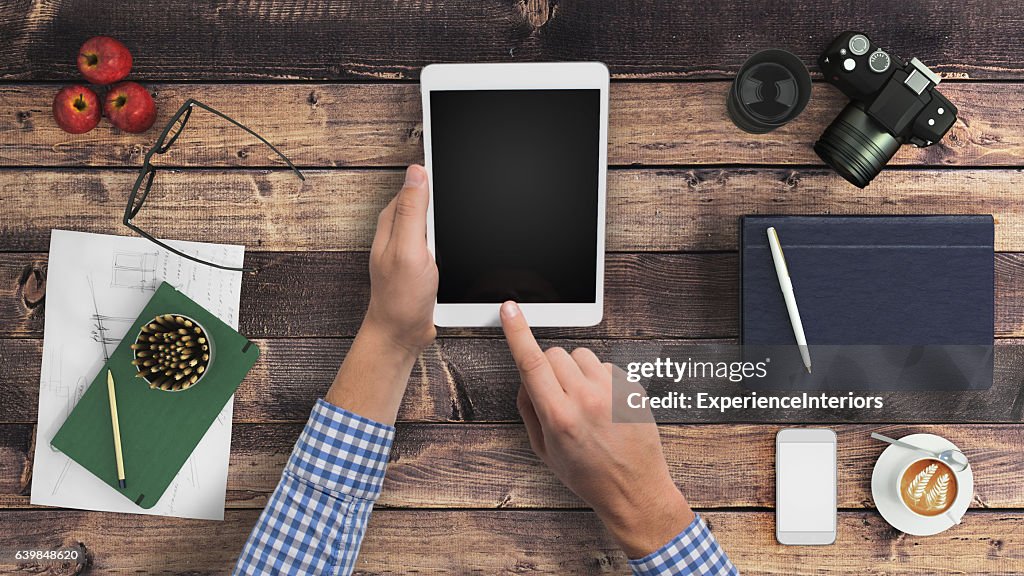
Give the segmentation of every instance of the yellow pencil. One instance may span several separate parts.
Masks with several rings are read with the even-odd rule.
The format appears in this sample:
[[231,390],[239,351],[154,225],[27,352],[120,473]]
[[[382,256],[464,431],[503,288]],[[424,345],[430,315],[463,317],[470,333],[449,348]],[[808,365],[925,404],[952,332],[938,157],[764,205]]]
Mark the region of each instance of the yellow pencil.
[[111,371],[108,368],[108,392],[112,421],[115,453],[119,487],[123,490],[126,486],[120,435],[115,393],[114,382]]

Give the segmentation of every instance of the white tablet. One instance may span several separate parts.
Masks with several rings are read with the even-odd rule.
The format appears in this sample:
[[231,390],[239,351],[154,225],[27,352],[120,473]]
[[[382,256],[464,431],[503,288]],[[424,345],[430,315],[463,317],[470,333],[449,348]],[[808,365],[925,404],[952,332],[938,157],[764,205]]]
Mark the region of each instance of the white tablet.
[[421,73],[425,166],[429,174],[431,197],[428,218],[428,243],[437,261],[440,277],[435,317],[437,326],[499,326],[499,305],[506,300],[516,300],[532,326],[592,326],[602,319],[603,291],[609,73],[602,63],[511,63],[507,64],[443,64],[426,66]]

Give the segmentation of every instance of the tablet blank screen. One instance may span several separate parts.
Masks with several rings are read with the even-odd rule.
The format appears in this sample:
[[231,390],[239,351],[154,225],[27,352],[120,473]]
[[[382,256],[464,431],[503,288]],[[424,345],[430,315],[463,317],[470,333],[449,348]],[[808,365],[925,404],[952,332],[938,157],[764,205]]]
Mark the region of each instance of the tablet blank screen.
[[564,90],[466,90],[429,92],[430,109],[435,241],[435,255],[440,275],[438,303],[495,303],[510,299],[523,303],[595,303],[596,289],[600,91],[596,89]]

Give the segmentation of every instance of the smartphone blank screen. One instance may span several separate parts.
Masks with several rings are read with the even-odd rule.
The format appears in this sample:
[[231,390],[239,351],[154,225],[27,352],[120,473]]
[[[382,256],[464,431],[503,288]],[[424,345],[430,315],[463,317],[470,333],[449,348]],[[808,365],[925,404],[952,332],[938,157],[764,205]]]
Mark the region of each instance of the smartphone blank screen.
[[777,493],[777,529],[781,532],[831,532],[835,529],[834,520],[836,509],[836,475],[835,446],[831,443],[779,442],[776,467],[779,471]]
[[567,89],[563,90],[446,90],[429,92],[435,252],[440,277],[438,303],[499,303],[509,299],[522,303],[590,303],[596,301],[600,104],[599,89]]

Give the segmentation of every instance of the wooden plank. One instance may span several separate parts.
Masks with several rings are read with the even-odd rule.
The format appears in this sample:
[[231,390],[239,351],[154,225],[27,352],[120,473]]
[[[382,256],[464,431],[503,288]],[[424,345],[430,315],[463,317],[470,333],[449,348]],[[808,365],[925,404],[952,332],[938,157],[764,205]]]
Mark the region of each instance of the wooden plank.
[[966,78],[1019,78],[1024,74],[1017,53],[1024,30],[1013,2],[984,2],[965,13],[937,0],[916,3],[911,11],[901,4],[877,0],[823,7],[795,0],[764,6],[750,2],[679,3],[668,0],[647,0],[625,3],[562,3],[553,0],[485,2],[428,0],[411,9],[385,1],[240,2],[208,9],[196,3],[170,11],[158,0],[135,1],[129,13],[114,4],[67,0],[40,5],[22,0],[5,3],[0,11],[0,42],[9,48],[0,72],[0,79],[43,80],[78,80],[74,57],[82,41],[99,31],[121,39],[134,51],[133,77],[145,79],[416,79],[421,67],[432,62],[459,61],[497,62],[516,61],[593,60],[605,61],[616,76],[647,78],[718,78],[734,73],[747,56],[761,47],[784,46],[811,64],[839,30],[868,28],[874,39],[905,59],[915,55],[939,72]]
[[[736,333],[736,261],[732,254],[613,254],[607,259],[606,282],[607,315],[599,326],[589,329],[545,329],[537,332],[545,336],[588,337],[734,337]],[[251,253],[247,261],[261,269],[259,273],[244,278],[241,317],[242,331],[251,337],[352,336],[360,323],[368,294],[365,253]],[[45,257],[38,254],[0,254],[0,284],[3,288],[0,310],[4,336],[27,336],[41,333],[45,285]],[[1022,330],[1024,311],[1020,305],[1022,276],[1018,274],[1023,256],[1016,254],[998,254],[997,259],[997,335],[1014,336]],[[337,303],[329,308],[309,307],[308,276],[313,274],[325,280],[316,283],[315,292],[326,301]],[[443,334],[497,334],[492,330],[445,330]]]
[[[35,166],[96,166],[117,167],[138,164],[158,132],[185,99],[196,96],[263,134],[299,166],[392,167],[423,162],[419,86],[407,84],[292,84],[270,85],[234,84],[151,84],[158,108],[157,128],[142,134],[126,134],[105,123],[85,136],[67,135],[52,121],[50,106],[57,85],[0,85],[0,165]],[[797,120],[767,135],[751,135],[736,129],[726,115],[724,100],[730,85],[724,82],[650,83],[621,82],[611,86],[608,160],[610,165],[795,164],[821,164],[811,146],[847,101],[837,90],[817,82],[808,107]],[[942,92],[959,107],[959,122],[940,144],[924,149],[904,146],[891,165],[994,166],[1020,166],[1024,161],[1024,119],[1017,111],[1024,108],[1024,86],[1017,83],[966,83],[943,85]],[[164,165],[278,167],[283,164],[271,150],[221,119],[200,111],[195,113],[175,146],[158,160]]]
[[[414,369],[399,418],[404,421],[449,422],[519,422],[515,398],[521,380],[502,339],[445,338],[426,350]],[[658,415],[662,422],[1024,422],[1024,393],[1020,385],[1020,375],[1024,370],[1024,347],[1019,340],[1000,340],[996,347],[994,385],[988,390],[952,394],[948,392],[901,392],[877,393],[883,400],[883,408],[867,410],[795,410],[782,413],[770,410],[734,410],[724,413],[712,410],[677,411]],[[255,341],[263,354],[236,394],[234,417],[237,422],[304,422],[315,402],[329,387],[349,345],[349,340],[327,339],[276,339]],[[41,360],[41,341],[37,339],[0,339],[0,363],[6,368],[0,372],[0,422],[32,423],[36,420]],[[664,356],[664,350],[679,350],[684,341],[654,340],[540,340],[543,346],[590,347],[603,359],[619,364]],[[741,385],[717,380],[700,380],[672,385],[670,389],[691,394],[711,391],[721,396],[749,394]]]
[[[524,430],[520,425],[446,425],[400,424],[380,505],[392,507],[439,508],[535,508],[581,507],[585,504],[563,486],[531,452]],[[660,427],[665,453],[672,475],[693,506],[703,508],[774,507],[774,441],[780,426],[734,425],[665,425]],[[1024,508],[1024,495],[1018,482],[1024,467],[1017,456],[1024,448],[1024,438],[1018,425],[956,425],[933,426],[919,425],[841,425],[832,427],[837,431],[840,463],[839,508],[875,507],[870,492],[871,470],[885,445],[870,438],[870,432],[880,430],[887,435],[899,437],[910,433],[933,433],[950,439],[969,453],[976,478],[974,508]],[[246,462],[259,460],[257,454],[242,452]],[[263,434],[254,434],[256,444]],[[735,478],[746,479],[737,485]],[[259,455],[266,453],[257,445]]]
[[[555,574],[560,575],[629,574],[626,560],[592,513],[548,511],[407,511],[377,510],[373,514],[354,574],[363,576],[405,573],[430,574]],[[980,511],[969,513],[963,524],[935,537],[913,537],[894,530],[873,512],[840,512],[837,544],[823,547],[780,546],[774,540],[774,515],[770,512],[709,512],[704,515],[716,536],[742,574],[800,576],[856,573],[922,575],[963,573],[977,576],[1018,574],[1024,571],[1024,515],[1018,512]],[[12,552],[0,557],[0,571],[44,573],[154,573],[196,576],[229,572],[259,514],[255,511],[228,511],[224,522],[194,521],[170,518],[65,511],[35,510],[0,515],[0,550],[77,548],[89,561],[87,569],[60,571],[14,561]]]
[[[962,525],[942,535],[927,538],[906,536],[890,528],[878,515],[860,512],[840,513],[837,543],[826,547],[783,547],[774,538],[774,514],[766,512],[709,512],[705,515],[715,534],[742,574],[788,576],[863,573],[866,568],[877,574],[950,574],[961,570],[974,575],[1019,573],[1024,567],[1021,550],[1024,539],[1024,517],[1015,512],[970,514]],[[588,513],[530,512],[526,519],[511,513],[474,512],[452,517],[424,512],[412,519],[395,511],[395,516],[380,514],[372,518],[358,568],[365,574],[387,573],[392,570],[437,573],[466,573],[472,568],[488,574],[550,573],[559,574],[630,573],[624,558]],[[408,548],[410,532],[421,536],[414,550]],[[508,556],[498,551],[513,551]],[[399,518],[408,524],[398,525]]]
[[[403,423],[399,425],[383,492],[377,508],[583,508],[584,503],[563,486],[532,453],[522,425],[470,424],[443,425]],[[780,425],[703,425],[662,425],[661,438],[672,476],[695,508],[774,507],[774,440]],[[932,433],[946,437],[967,451],[972,460],[976,483],[972,508],[1024,508],[1024,493],[1018,488],[1024,465],[1018,457],[1024,448],[1024,438],[1018,425],[956,425],[837,425],[840,471],[839,508],[874,508],[870,487],[871,470],[885,445],[868,437],[873,430],[897,437],[911,433]],[[227,492],[227,508],[262,508],[279,481],[281,472],[302,427],[298,424],[234,424]],[[0,424],[0,509],[29,507],[32,426],[27,424]]]
[[[606,260],[605,318],[597,327],[574,329],[538,329],[540,337],[579,338],[735,338],[738,334],[738,271],[735,253],[631,254],[609,254]],[[366,253],[341,252],[274,253],[250,251],[245,261],[261,270],[243,278],[240,318],[241,331],[250,337],[354,336],[363,316],[369,293]],[[41,336],[44,310],[46,256],[42,254],[0,253],[0,336]],[[1024,336],[1024,253],[999,253],[995,255],[996,333],[997,337]],[[496,337],[499,331],[490,329],[443,330],[441,335],[476,335]],[[313,302],[331,304],[313,306]]]
[[[738,217],[747,214],[887,214],[993,214],[996,219],[996,250],[1024,252],[1024,193],[1021,170],[890,170],[862,191],[826,169],[727,169],[628,169],[608,173],[607,244],[608,251],[705,251],[736,250],[738,238]],[[401,186],[401,170],[308,171],[305,183],[286,170],[214,170],[159,172],[149,200],[134,222],[161,237],[245,244],[252,250],[295,251],[368,251],[377,214]],[[128,234],[121,222],[128,193],[138,173],[133,171],[44,169],[40,170],[0,170],[0,196],[6,200],[0,220],[0,251],[47,251],[51,228],[63,228],[90,232]]]
[[[623,254],[607,258],[605,299],[609,313],[600,327],[584,330],[545,330],[542,334],[576,333],[594,336],[601,334],[716,337],[736,333],[736,258],[731,255],[688,254]],[[247,263],[259,269],[258,273],[246,275],[243,281],[240,316],[241,332],[251,337],[316,335],[321,336],[352,336],[358,328],[364,314],[369,291],[366,254],[337,252],[295,253],[257,253],[247,255]],[[19,254],[0,254],[0,332],[11,335],[39,334],[42,328],[42,299],[36,299],[35,281],[44,276],[45,257],[40,254]],[[497,330],[477,330],[481,334],[498,335]]]

